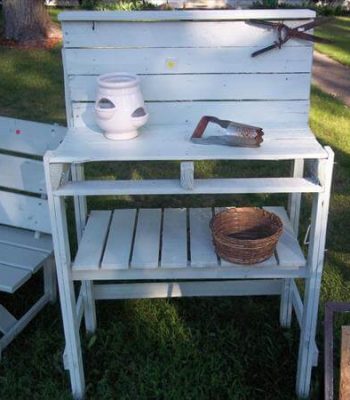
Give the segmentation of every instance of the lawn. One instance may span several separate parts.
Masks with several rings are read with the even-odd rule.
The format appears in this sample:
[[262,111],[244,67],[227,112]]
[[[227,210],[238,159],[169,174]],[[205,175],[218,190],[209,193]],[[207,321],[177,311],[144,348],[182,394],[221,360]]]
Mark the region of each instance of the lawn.
[[[264,298],[232,298],[112,301],[97,304],[98,328],[96,336],[89,338],[83,337],[88,399],[162,399],[166,400],[247,399],[290,400],[295,398],[294,391],[299,330],[294,322],[291,330],[282,330],[278,323],[279,299]],[[311,399],[319,399],[322,392],[322,346],[323,342],[322,325],[324,303],[328,300],[348,300],[350,296],[350,243],[348,236],[350,221],[350,138],[346,133],[350,131],[350,109],[313,87],[310,123],[321,142],[332,146],[336,153],[336,162],[330,216],[325,272],[322,287],[318,341],[321,351],[320,367],[314,372]],[[68,374],[63,370],[62,361],[64,342],[59,308],[57,304],[48,307],[4,353],[0,365],[0,398],[8,400],[24,398],[39,399],[70,399]],[[59,50],[19,50],[0,48],[0,74],[1,78],[0,115],[43,121],[65,123],[64,111],[62,69]],[[117,165],[107,165],[101,170],[89,167],[89,175],[146,177],[156,172],[168,177],[177,173],[172,164],[149,163],[132,165],[120,171]],[[92,200],[90,205],[95,207],[152,206],[176,206],[189,204],[189,198],[171,197],[160,198],[145,197],[141,198],[113,198],[102,201]],[[286,197],[279,195],[271,196],[257,195],[253,196],[222,196],[215,198],[207,196],[192,198],[198,205],[259,204],[280,204]],[[1,300],[18,312],[34,297],[40,276],[20,290],[16,297],[2,295]],[[288,166],[275,163],[267,167],[258,163],[235,166],[236,175],[258,173],[262,176],[281,173]],[[219,174],[226,177],[231,171],[225,162],[206,162],[199,165],[199,175],[204,176]],[[342,322],[350,322],[349,316],[337,317],[337,330]],[[305,232],[307,222],[305,218],[301,230]],[[310,205],[308,196],[303,214]]]
[[333,59],[345,65],[350,66],[350,17],[335,17],[331,22],[321,26],[316,29],[316,34],[321,37],[327,39],[332,42],[328,44],[316,44],[316,50],[327,55]]

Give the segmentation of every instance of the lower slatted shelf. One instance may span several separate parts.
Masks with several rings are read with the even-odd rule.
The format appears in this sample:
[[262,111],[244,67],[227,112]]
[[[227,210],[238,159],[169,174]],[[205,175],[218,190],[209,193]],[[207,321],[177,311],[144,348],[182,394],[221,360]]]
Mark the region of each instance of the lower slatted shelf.
[[91,211],[72,269],[75,280],[86,279],[96,280],[113,279],[226,279],[282,277],[306,277],[306,262],[284,208],[280,207],[266,207],[266,209],[279,215],[284,225],[283,233],[278,243],[275,254],[269,259],[259,264],[245,266],[233,264],[219,258],[215,252],[212,242],[209,224],[212,217],[220,209],[204,208],[182,209],[126,209],[110,211]]

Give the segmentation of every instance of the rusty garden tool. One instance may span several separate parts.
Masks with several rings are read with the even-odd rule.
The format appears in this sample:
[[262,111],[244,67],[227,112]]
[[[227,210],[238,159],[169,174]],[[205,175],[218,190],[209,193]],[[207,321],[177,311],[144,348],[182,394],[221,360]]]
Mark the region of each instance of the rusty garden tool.
[[321,43],[328,43],[331,41],[306,33],[305,31],[309,30],[319,25],[329,22],[332,18],[317,18],[312,21],[294,28],[289,27],[283,23],[279,22],[277,23],[268,21],[258,20],[250,20],[246,22],[249,24],[264,27],[268,29],[274,29],[277,33],[277,40],[271,45],[254,52],[251,55],[251,57],[255,57],[268,51],[278,48],[280,49],[288,40],[293,38]]
[[[264,134],[262,128],[254,126],[239,123],[228,120],[224,120],[211,116],[203,116],[194,131],[191,137],[191,142],[198,144],[206,144],[204,145],[214,144],[238,147],[259,147],[263,140],[262,137]],[[214,123],[225,129],[227,134],[225,135],[210,136],[203,138],[203,134],[209,123],[209,122]]]

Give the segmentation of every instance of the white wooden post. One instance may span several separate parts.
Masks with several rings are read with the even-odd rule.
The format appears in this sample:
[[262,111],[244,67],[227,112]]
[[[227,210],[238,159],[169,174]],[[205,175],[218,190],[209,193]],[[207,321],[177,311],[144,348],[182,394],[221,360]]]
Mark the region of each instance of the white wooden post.
[[[288,328],[291,326],[292,316],[292,279],[285,279],[283,282],[280,307],[280,323],[282,327]],[[293,193],[289,195],[288,207],[289,217],[295,233],[298,237],[299,225],[300,213],[301,197],[301,193]],[[293,177],[303,177],[304,167],[304,159],[295,159],[293,163],[292,174]]]
[[330,147],[325,147],[328,154],[328,159],[324,160],[320,160],[319,171],[320,182],[324,188],[324,192],[319,193],[314,196],[312,210],[311,231],[308,258],[308,266],[310,270],[310,276],[306,280],[302,326],[300,337],[296,388],[297,395],[302,398],[308,397],[310,389],[311,376],[311,372],[314,361],[314,344],[316,332],[319,299],[321,279],[323,269],[326,234],[332,175],[333,170],[334,154]]
[[61,197],[54,197],[52,191],[58,187],[61,177],[63,169],[61,165],[55,164],[49,164],[49,159],[52,152],[47,152],[44,158],[45,172],[52,229],[52,235],[55,255],[61,306],[65,337],[66,345],[68,349],[68,360],[72,391],[75,399],[83,399],[85,391],[85,382],[79,333],[79,326],[76,311],[76,305],[73,281],[71,275],[71,259],[69,249],[69,244],[66,214],[64,199]]
[[[91,334],[95,332],[96,328],[96,313],[95,302],[93,292],[93,281],[82,281],[82,291],[84,307],[84,315],[85,327],[87,332]],[[87,204],[85,196],[74,196],[75,219],[76,225],[77,238],[79,243],[81,239],[87,218]],[[80,181],[85,179],[84,172],[84,168],[82,164],[71,164],[72,178],[73,181]]]

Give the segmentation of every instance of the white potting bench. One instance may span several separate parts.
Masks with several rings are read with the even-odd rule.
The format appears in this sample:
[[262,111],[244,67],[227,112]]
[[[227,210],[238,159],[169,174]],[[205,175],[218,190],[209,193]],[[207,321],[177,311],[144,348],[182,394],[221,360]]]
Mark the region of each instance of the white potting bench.
[[[302,41],[290,41],[280,50],[275,50],[255,58],[249,57],[252,52],[273,42],[276,36],[273,31],[245,23],[247,19],[282,20],[292,27],[314,18],[315,12],[308,10],[252,10],[247,11],[103,12],[66,12],[59,15],[63,24],[64,44],[63,52],[67,116],[70,129],[64,141],[57,150],[46,154],[45,165],[66,342],[64,361],[70,373],[73,394],[77,398],[83,397],[85,388],[79,329],[83,314],[88,332],[96,329],[95,300],[186,296],[261,295],[279,295],[281,299],[280,319],[282,326],[290,326],[293,308],[301,329],[296,390],[299,396],[308,396],[312,367],[318,362],[315,335],[333,162],[332,149],[321,147],[308,127],[309,96],[313,45]],[[284,231],[273,257],[259,265],[245,266],[233,265],[217,258],[211,242],[209,222],[216,209],[204,208],[180,209],[137,209],[87,212],[86,196],[124,195],[205,194],[220,194],[225,193],[290,193],[288,213],[280,206],[271,209],[283,218]],[[125,71],[141,75],[143,93],[151,116],[140,136],[133,141],[113,142],[104,138],[95,125],[93,108],[97,75],[114,71]],[[262,126],[265,132],[264,142],[260,148],[248,149],[198,145],[190,143],[189,138],[200,117],[205,114]],[[178,179],[130,180],[85,180],[83,169],[85,162],[136,161],[182,161]],[[292,160],[294,168],[291,177],[194,179],[193,174],[194,162],[199,160],[263,160],[272,165],[274,160]],[[297,240],[301,193],[309,193],[313,196],[310,242],[306,261]],[[74,196],[79,246],[77,253],[73,258],[70,251],[65,202],[67,196]],[[303,278],[305,282],[304,303],[294,282],[294,278]],[[310,176],[304,174],[304,162],[307,158],[313,166]],[[76,302],[73,281],[82,281],[80,293]]]

